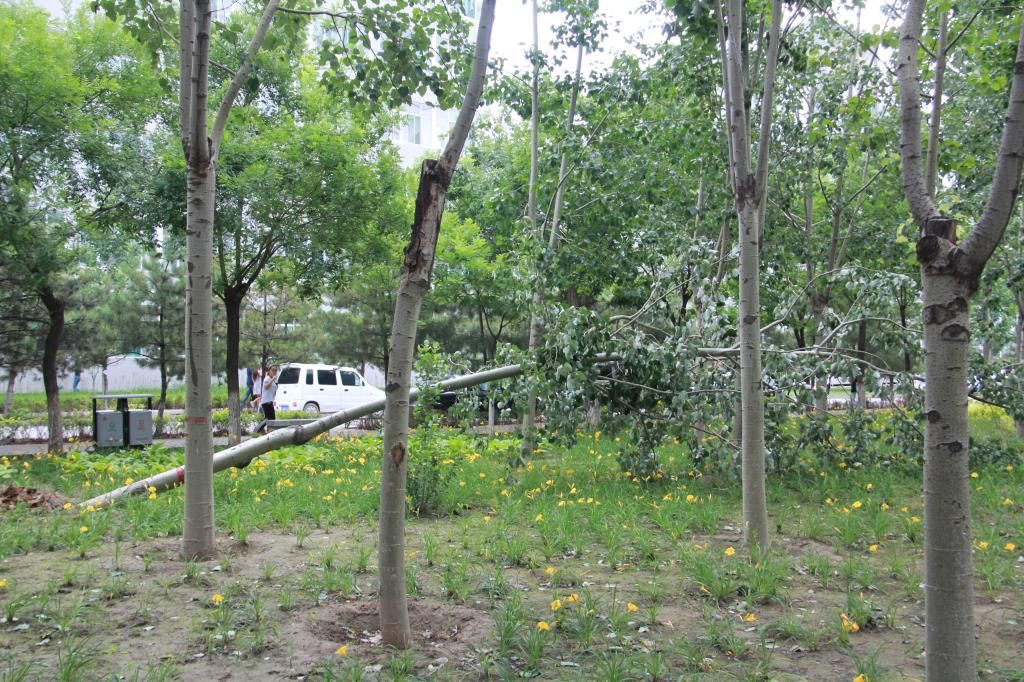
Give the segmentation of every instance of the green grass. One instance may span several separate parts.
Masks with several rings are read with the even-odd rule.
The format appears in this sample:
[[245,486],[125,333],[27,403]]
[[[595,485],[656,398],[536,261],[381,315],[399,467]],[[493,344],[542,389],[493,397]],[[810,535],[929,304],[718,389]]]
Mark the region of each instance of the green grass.
[[[683,445],[669,444],[661,452],[662,469],[648,483],[624,475],[616,462],[620,439],[582,434],[570,449],[547,446],[523,468],[511,472],[505,464],[518,443],[439,430],[417,434],[410,464],[431,479],[408,494],[430,496],[430,514],[410,515],[407,536],[407,583],[414,597],[437,609],[481,610],[493,630],[446,666],[447,679],[536,675],[547,679],[653,679],[665,670],[751,679],[785,677],[818,665],[824,680],[877,671],[916,674],[922,629],[912,625],[921,611],[921,484],[916,466],[879,456],[862,466],[809,459],[802,468],[768,478],[775,545],[772,551],[751,557],[742,542],[739,485],[732,477],[695,469]],[[217,526],[230,551],[217,562],[179,562],[171,549],[183,523],[181,490],[127,500],[108,508],[41,513],[19,507],[7,512],[0,528],[0,615],[56,625],[70,636],[54,659],[33,632],[7,634],[17,666],[102,677],[138,669],[144,662],[95,652],[124,649],[128,632],[107,626],[109,611],[130,602],[143,620],[169,628],[161,634],[190,657],[188,676],[203,675],[196,660],[288,663],[290,654],[283,638],[306,618],[331,618],[335,608],[375,598],[374,520],[379,500],[380,438],[321,440],[283,450],[215,476]],[[1024,611],[1022,572],[1016,560],[1024,543],[1024,480],[1018,448],[1015,463],[982,463],[972,480],[977,594],[996,599],[1009,618]],[[181,463],[181,451],[157,447],[146,451],[1,461],[11,483],[57,491],[77,501]],[[327,658],[314,665],[324,679],[346,679],[370,664],[396,679],[420,679],[438,655],[419,652],[387,657],[357,636],[344,660]],[[979,649],[995,671],[1008,668],[1019,628],[982,624]],[[1013,452],[1016,441],[1004,418],[971,410],[981,438]],[[155,675],[174,675],[177,658],[144,664]],[[176,627],[159,615],[175,603]],[[791,648],[799,647],[802,668],[792,668]]]

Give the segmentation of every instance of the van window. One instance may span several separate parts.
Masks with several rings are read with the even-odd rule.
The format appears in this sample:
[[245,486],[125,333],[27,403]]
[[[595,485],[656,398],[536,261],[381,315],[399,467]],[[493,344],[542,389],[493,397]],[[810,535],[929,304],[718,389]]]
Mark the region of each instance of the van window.
[[357,374],[356,375],[354,372],[340,371],[343,386],[361,386],[362,384]]
[[278,384],[297,384],[299,380],[300,370],[296,367],[289,367],[282,370],[278,379]]
[[313,370],[307,368],[305,379],[305,384],[309,385],[313,385]]
[[337,378],[333,370],[317,370],[317,380],[319,385],[337,385]]

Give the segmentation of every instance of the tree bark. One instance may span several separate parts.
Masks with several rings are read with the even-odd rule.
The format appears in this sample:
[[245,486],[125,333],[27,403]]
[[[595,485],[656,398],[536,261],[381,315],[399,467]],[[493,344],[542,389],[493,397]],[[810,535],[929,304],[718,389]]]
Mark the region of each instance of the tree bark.
[[48,452],[52,454],[61,454],[63,450],[62,416],[57,373],[57,360],[65,322],[65,301],[59,297],[49,288],[44,288],[38,292],[47,311],[49,323],[44,343],[44,352],[42,369],[47,408],[48,440]]
[[728,0],[727,35],[722,24],[721,9],[717,9],[720,41],[725,62],[724,74],[730,157],[730,174],[735,206],[740,225],[739,342],[740,350],[740,391],[742,415],[742,455],[741,459],[745,539],[750,547],[766,547],[769,541],[765,486],[764,400],[762,380],[759,283],[760,248],[766,192],[772,110],[781,26],[781,3],[773,3],[771,22],[767,38],[759,35],[759,40],[767,40],[756,166],[752,162],[750,123],[746,101],[750,86],[745,55],[744,3],[740,0]]
[[211,415],[212,337],[212,257],[216,173],[211,160],[205,168],[190,165],[187,182],[188,198],[187,230],[186,359],[185,429],[186,435],[184,521],[182,555],[187,559],[212,557],[215,553],[212,460],[213,451]]
[[408,460],[409,400],[418,320],[423,299],[429,291],[436,246],[448,188],[473,121],[483,89],[493,23],[495,0],[485,0],[481,9],[473,67],[463,102],[450,138],[439,161],[426,160],[422,167],[411,236],[405,252],[396,301],[387,374],[383,432],[378,555],[380,621],[384,645],[406,648],[410,645],[411,637],[406,593],[404,525],[405,515],[405,490]]
[[3,409],[3,417],[6,418],[10,416],[13,407],[14,389],[18,372],[14,367],[10,367],[8,370],[6,391]]
[[[540,67],[537,1],[532,0],[532,25],[533,29],[531,97],[531,150],[527,213],[532,237],[540,247],[542,236],[539,229],[537,211],[538,160],[539,152],[539,71]],[[543,271],[540,263],[536,263],[534,268],[537,279],[531,305],[531,313],[529,329],[528,350],[532,356],[540,346],[543,335],[541,308],[544,302],[543,293]],[[524,463],[533,453],[535,446],[535,428],[537,401],[536,391],[528,387],[522,419],[522,437],[519,460]]]
[[856,406],[858,410],[865,410],[867,406],[866,383],[865,384],[867,367],[863,360],[866,356],[866,340],[867,320],[861,320],[858,324],[857,354],[862,360],[859,364],[859,372],[856,378],[856,382],[858,389],[856,396],[857,402]]
[[234,289],[225,285],[224,298],[226,317],[226,372],[229,416],[228,433],[230,445],[237,444],[241,439],[241,410],[238,375],[239,369],[240,313],[242,298]]
[[976,680],[972,547],[971,540],[967,374],[970,339],[969,297],[975,292],[984,267],[1002,238],[1016,199],[1024,157],[1024,22],[1019,34],[1010,95],[991,188],[981,216],[961,246],[957,244],[956,221],[941,214],[932,199],[921,166],[921,103],[917,58],[925,0],[910,0],[902,26],[897,66],[901,112],[901,164],[904,189],[913,217],[921,232],[916,251],[922,272],[925,373],[925,540],[926,676],[929,681]]
[[187,214],[186,237],[187,263],[186,308],[185,492],[182,555],[187,559],[214,556],[213,444],[211,419],[213,239],[216,181],[216,159],[229,112],[238,93],[251,71],[253,58],[260,50],[280,0],[267,0],[257,28],[217,110],[212,129],[208,128],[208,81],[210,37],[212,18],[210,0],[180,0],[179,33],[179,132],[187,168]]

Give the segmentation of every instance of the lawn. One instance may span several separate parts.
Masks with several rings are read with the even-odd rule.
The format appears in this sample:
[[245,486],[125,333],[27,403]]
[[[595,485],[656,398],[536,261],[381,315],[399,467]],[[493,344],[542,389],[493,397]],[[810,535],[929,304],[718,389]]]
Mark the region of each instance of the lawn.
[[[447,430],[421,430],[412,437],[407,562],[415,647],[405,653],[380,647],[374,604],[380,439],[323,440],[288,449],[216,476],[219,560],[185,563],[178,559],[182,491],[127,500],[108,509],[80,509],[73,503],[180,462],[181,452],[156,447],[140,452],[2,461],[5,482],[52,493],[53,511],[19,505],[6,511],[0,530],[0,603],[4,608],[0,680],[165,679],[472,679],[536,677],[563,680],[757,679],[878,680],[923,679],[922,505],[917,467],[882,458],[867,465],[849,452],[823,471],[808,459],[801,469],[770,477],[769,506],[774,534],[772,551],[752,557],[742,542],[738,481],[696,470],[683,446],[671,443],[660,452],[661,472],[645,482],[619,469],[620,438],[599,433],[580,434],[572,447],[543,446],[526,468],[510,472],[506,463],[519,444],[510,438],[488,439]],[[977,431],[1011,446],[1014,456],[978,466],[972,475],[979,668],[984,679],[1024,679],[1019,647],[1024,639],[1024,490],[1019,444],[999,415],[975,414]]]

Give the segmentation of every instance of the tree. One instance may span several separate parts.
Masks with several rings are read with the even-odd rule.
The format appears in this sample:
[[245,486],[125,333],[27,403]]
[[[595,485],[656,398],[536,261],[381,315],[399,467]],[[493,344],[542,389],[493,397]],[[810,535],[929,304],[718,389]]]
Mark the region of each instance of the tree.
[[925,0],[910,0],[901,31],[897,65],[901,110],[901,164],[905,193],[914,221],[920,229],[916,255],[921,266],[925,370],[925,443],[924,454],[925,538],[926,672],[929,680],[974,680],[976,676],[971,521],[970,516],[968,398],[967,373],[970,336],[969,300],[976,290],[985,267],[1000,242],[1014,206],[1024,163],[1024,21],[1020,28],[1007,109],[993,178],[983,212],[963,241],[958,242],[957,221],[941,211],[932,198],[922,167],[921,132],[921,104],[918,62]]
[[740,347],[740,382],[742,410],[742,464],[744,535],[750,546],[765,546],[769,542],[765,488],[764,400],[762,385],[759,258],[767,196],[767,178],[773,98],[781,32],[781,3],[773,2],[768,30],[765,36],[758,36],[758,51],[765,54],[756,163],[752,163],[751,115],[747,95],[757,81],[750,72],[743,42],[746,38],[745,5],[741,0],[729,0],[724,21],[721,6],[716,7],[720,48],[722,56],[730,163],[730,176],[740,228],[740,282],[738,318]]
[[495,0],[484,0],[479,20],[473,66],[455,125],[439,160],[423,161],[410,240],[405,251],[397,294],[391,337],[392,353],[387,373],[386,402],[384,417],[379,530],[379,600],[383,644],[404,648],[409,646],[411,637],[406,592],[404,527],[405,513],[405,490],[409,429],[409,400],[417,324],[423,299],[429,290],[438,236],[447,192],[467,138],[483,91],[494,16]]
[[160,393],[157,404],[156,432],[161,433],[169,383],[172,377],[182,377],[184,373],[184,337],[182,331],[184,327],[185,273],[184,262],[168,253],[168,245],[164,245],[163,253],[144,254],[139,257],[136,265],[126,262],[125,267],[128,271],[130,296],[139,304],[139,324],[133,328],[134,333],[131,337],[132,346],[141,349],[144,366],[156,366],[160,373]]
[[0,106],[0,193],[4,201],[0,234],[0,254],[7,272],[23,288],[33,292],[45,308],[47,319],[42,364],[47,403],[50,452],[61,452],[63,443],[57,370],[69,296],[74,288],[70,275],[99,220],[116,214],[124,199],[121,189],[126,177],[137,170],[140,134],[150,115],[155,86],[138,50],[113,22],[92,18],[81,12],[62,27],[52,26],[44,12],[27,5],[0,4],[0,43],[6,47],[0,59],[0,80],[7,85]]
[[237,112],[222,154],[221,185],[215,243],[217,270],[215,293],[224,303],[227,326],[226,368],[229,408],[229,435],[240,438],[240,415],[238,377],[241,310],[249,291],[273,259],[287,258],[297,266],[279,271],[294,274],[304,296],[317,296],[323,288],[344,281],[352,264],[366,262],[365,247],[398,225],[398,162],[392,150],[381,147],[391,117],[375,117],[355,106],[341,107],[307,68],[300,74],[293,100],[268,115],[254,105]]

